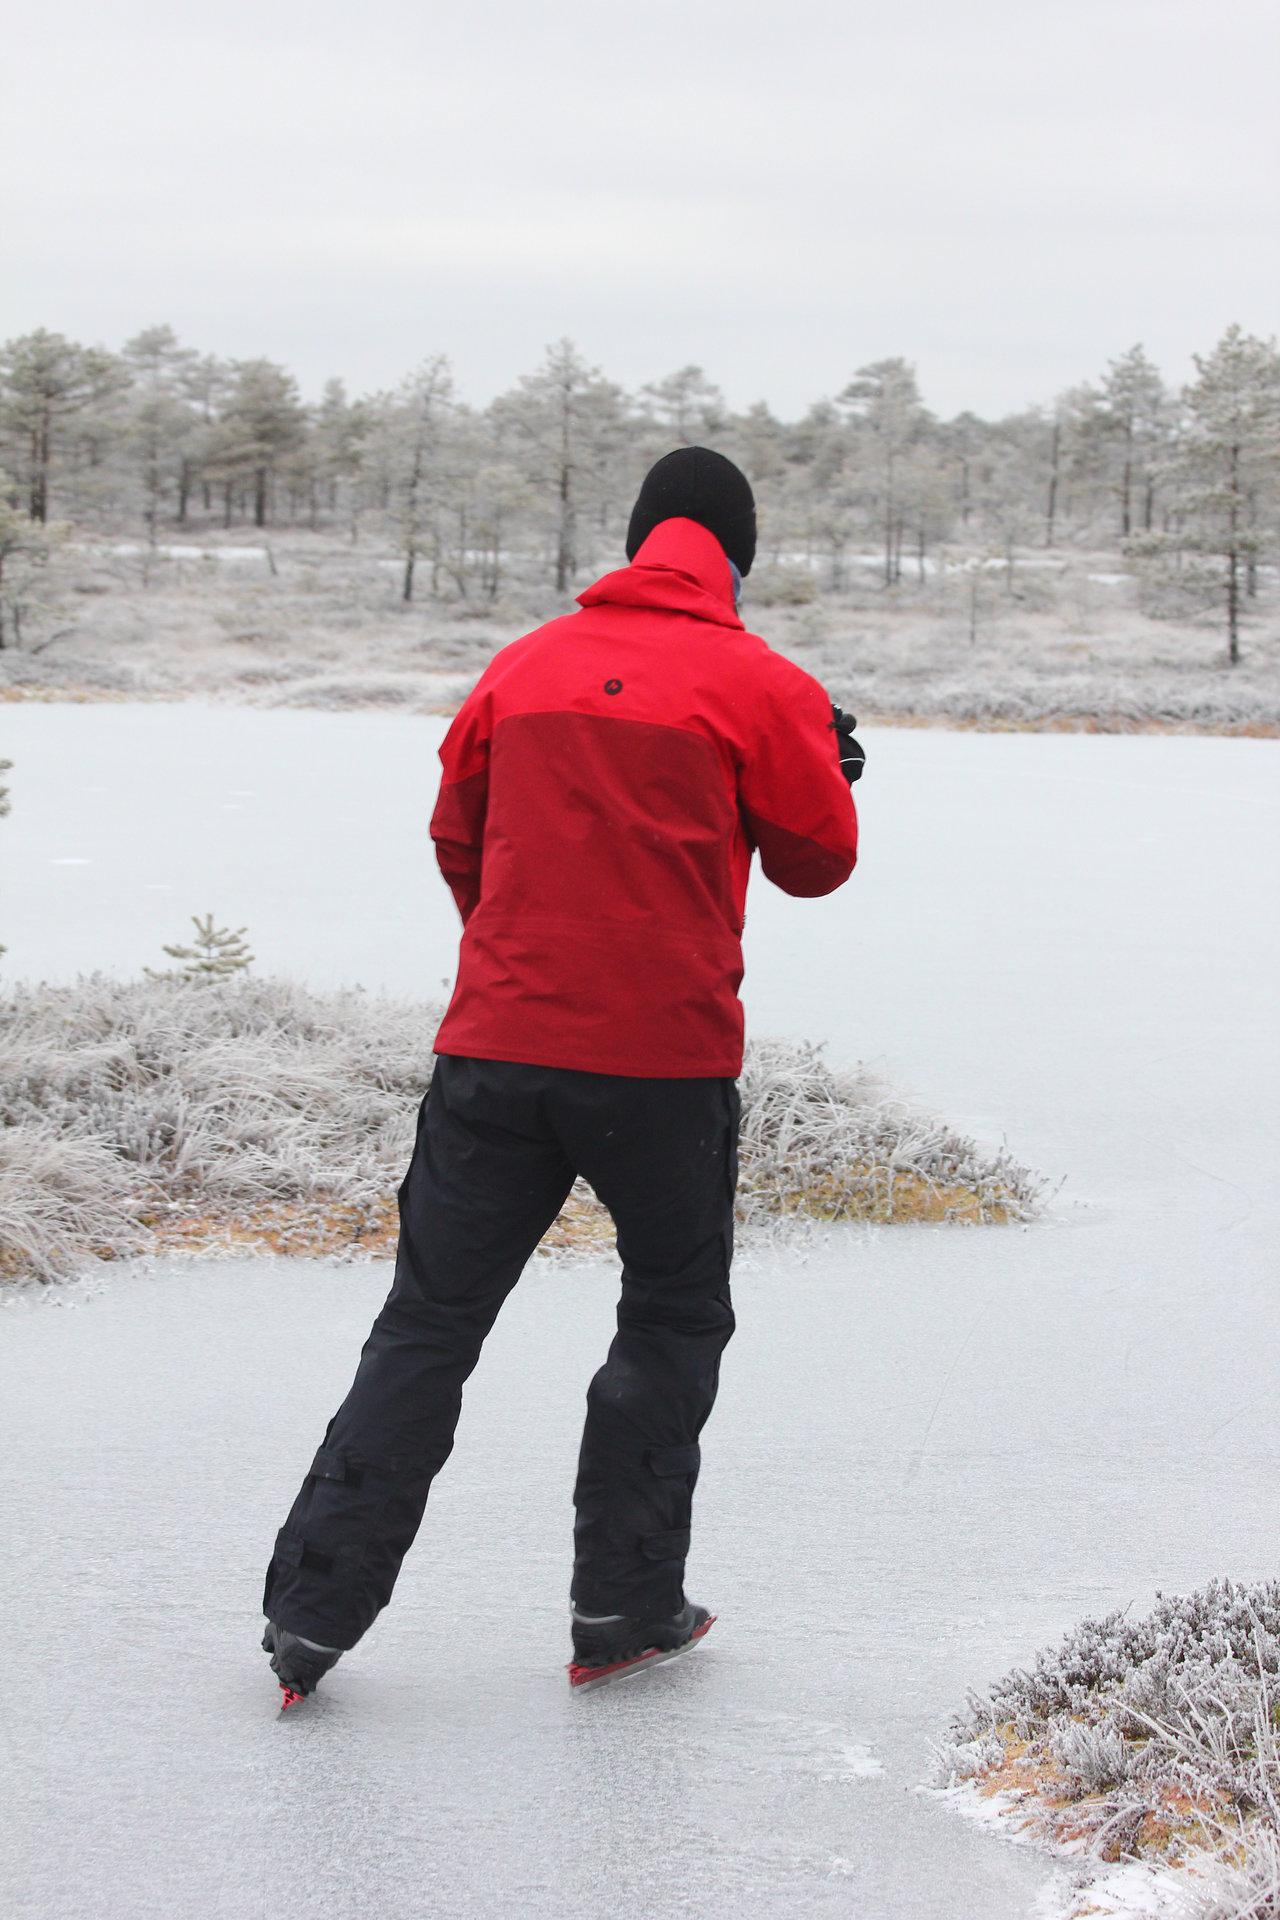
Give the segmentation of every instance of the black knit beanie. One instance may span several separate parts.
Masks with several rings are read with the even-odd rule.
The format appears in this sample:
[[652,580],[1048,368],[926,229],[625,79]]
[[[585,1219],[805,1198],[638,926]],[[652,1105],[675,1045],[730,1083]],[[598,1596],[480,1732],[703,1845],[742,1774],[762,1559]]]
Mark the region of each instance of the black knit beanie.
[[711,449],[686,445],[666,455],[652,467],[643,481],[628,527],[625,552],[630,561],[654,527],[668,518],[681,517],[693,520],[714,534],[742,576],[748,575],[754,558],[757,538],[754,496],[747,478],[729,459]]

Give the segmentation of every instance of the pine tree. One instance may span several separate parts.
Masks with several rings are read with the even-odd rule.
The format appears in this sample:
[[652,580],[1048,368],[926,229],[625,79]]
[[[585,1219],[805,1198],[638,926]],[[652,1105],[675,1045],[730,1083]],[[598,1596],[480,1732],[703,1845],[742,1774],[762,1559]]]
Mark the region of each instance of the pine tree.
[[271,508],[273,485],[288,460],[302,445],[307,421],[293,376],[267,359],[256,359],[233,363],[233,382],[212,440],[211,464],[224,488],[224,521],[230,525],[232,502],[238,488],[251,495],[254,526],[265,528]]
[[49,518],[52,475],[67,423],[76,416],[102,404],[126,387],[128,375],[117,358],[99,349],[87,349],[43,328],[0,346],[0,433],[8,449],[7,463],[21,482],[30,518],[43,525]]
[[432,557],[432,592],[437,590],[441,551],[440,517],[447,497],[451,463],[450,428],[456,408],[453,374],[447,357],[438,354],[424,362],[401,386],[382,411],[384,454],[389,480],[389,503],[403,561],[401,597],[406,604],[413,599],[418,559],[426,552]]
[[64,545],[69,530],[65,525],[46,526],[31,518],[22,508],[12,504],[6,475],[0,471],[0,651],[22,645],[24,621],[42,608],[42,589],[47,588],[51,563],[59,548]]
[[176,502],[181,489],[183,459],[197,425],[183,386],[197,357],[192,350],[182,348],[173,329],[164,325],[145,329],[126,343],[122,357],[134,380],[125,413],[125,442],[142,491],[144,521],[150,545],[156,544],[158,522],[166,496],[172,491]]
[[[163,951],[171,957],[184,963],[180,977],[195,980],[219,979],[248,968],[254,957],[244,941],[245,927],[235,930],[216,928],[212,912],[203,917],[192,915],[196,935],[192,945],[173,944],[164,946]],[[152,978],[171,977],[167,972],[144,968],[145,973]]]
[[542,367],[534,374],[522,376],[516,389],[493,403],[500,428],[509,428],[513,454],[538,496],[551,502],[556,592],[566,593],[579,565],[579,517],[593,483],[598,497],[611,455],[617,451],[623,420],[621,391],[588,364],[572,340],[565,338],[548,348]]
[[727,415],[723,394],[698,365],[690,364],[655,382],[643,386],[640,391],[641,406],[678,442],[686,445],[703,443],[724,428]]
[[1280,474],[1280,358],[1274,341],[1244,334],[1238,325],[1231,325],[1210,356],[1193,355],[1199,377],[1185,392],[1186,413],[1174,467],[1185,524],[1181,544],[1221,562],[1220,588],[1225,604],[1229,662],[1238,664],[1242,575],[1259,550],[1265,524],[1274,520]]
[[846,561],[857,527],[859,500],[857,482],[852,463],[852,434],[833,403],[826,401],[815,404],[792,433],[790,451],[797,482],[796,510],[806,556],[811,564],[817,550],[823,553],[829,565],[828,583],[834,591],[846,585]]
[[1113,483],[1119,503],[1120,537],[1127,538],[1134,529],[1134,494],[1141,485],[1146,496],[1145,522],[1150,527],[1154,472],[1165,419],[1166,397],[1162,379],[1139,343],[1109,364],[1101,389],[1101,403],[1107,429],[1113,445],[1116,469]]
[[334,517],[341,511],[350,516],[354,532],[359,484],[373,416],[367,403],[349,401],[344,381],[334,377],[326,382],[319,407],[313,411],[307,463],[309,519],[314,528],[321,508]]
[[903,537],[911,505],[908,495],[907,454],[916,446],[931,423],[921,401],[914,368],[900,358],[891,358],[862,366],[838,398],[856,425],[884,544],[884,582],[887,587],[900,580]]
[[205,512],[211,509],[213,478],[211,462],[217,450],[219,423],[233,384],[232,367],[213,355],[197,355],[183,370],[180,377],[181,392],[192,414],[194,423],[191,435],[180,461],[176,518],[180,525],[186,524],[192,493],[199,484]]

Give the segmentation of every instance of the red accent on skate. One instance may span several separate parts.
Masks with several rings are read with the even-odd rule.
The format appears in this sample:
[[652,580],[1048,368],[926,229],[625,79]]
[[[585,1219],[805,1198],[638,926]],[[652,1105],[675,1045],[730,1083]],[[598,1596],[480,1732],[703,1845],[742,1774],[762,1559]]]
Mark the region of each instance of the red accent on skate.
[[282,1698],[280,1703],[282,1712],[307,1696],[280,1682]]
[[578,1688],[593,1682],[597,1683],[645,1666],[657,1660],[667,1659],[701,1639],[715,1622],[716,1616],[711,1614],[679,1647],[671,1649],[649,1648],[624,1660],[604,1665],[587,1665],[574,1662],[568,1663],[567,1670],[571,1687]]

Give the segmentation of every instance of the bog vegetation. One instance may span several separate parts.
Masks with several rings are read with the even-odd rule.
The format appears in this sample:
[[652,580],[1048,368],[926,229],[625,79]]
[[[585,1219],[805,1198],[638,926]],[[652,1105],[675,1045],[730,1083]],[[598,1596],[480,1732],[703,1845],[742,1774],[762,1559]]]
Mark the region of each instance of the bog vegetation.
[[[1014,1669],[982,1697],[972,1694],[937,1753],[943,1784],[970,1783],[979,1796],[998,1797],[1007,1818],[1053,1845],[1106,1864],[1139,1861],[1170,1870],[1163,1910],[1190,1920],[1261,1920],[1280,1911],[1280,1580],[1251,1586],[1215,1580],[1187,1596],[1159,1596],[1152,1612],[1134,1620],[1119,1612],[1081,1622],[1056,1648],[1040,1651],[1030,1669]],[[1084,1887],[1082,1913],[1099,1910]]]
[[[175,1247],[386,1255],[396,1244],[396,1191],[409,1160],[417,1107],[429,1079],[438,1008],[399,1003],[354,990],[326,993],[232,969],[208,971],[199,940],[170,973],[123,981],[94,975],[69,986],[19,985],[0,1000],[0,1278],[53,1278],[94,1256],[109,1257]],[[765,1039],[749,1047],[744,1071],[739,1216],[745,1228],[762,1231],[795,1218],[981,1222],[1028,1220],[1038,1209],[1042,1184],[1006,1153],[985,1151],[935,1119],[893,1098],[869,1074],[832,1067],[818,1049]],[[607,1249],[612,1243],[611,1223],[581,1182],[546,1245],[553,1249]]]

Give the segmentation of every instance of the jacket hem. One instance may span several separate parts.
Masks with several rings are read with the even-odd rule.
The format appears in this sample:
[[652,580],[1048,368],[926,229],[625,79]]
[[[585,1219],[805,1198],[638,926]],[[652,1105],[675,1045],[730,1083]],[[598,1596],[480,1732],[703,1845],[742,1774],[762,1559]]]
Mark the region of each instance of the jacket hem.
[[576,1071],[628,1078],[653,1079],[738,1078],[742,1067],[742,1054],[690,1064],[687,1059],[668,1062],[647,1060],[643,1067],[618,1057],[588,1055],[563,1049],[544,1051],[536,1047],[519,1046],[518,1051],[477,1044],[448,1043],[441,1046],[437,1040],[432,1049],[433,1053]]

